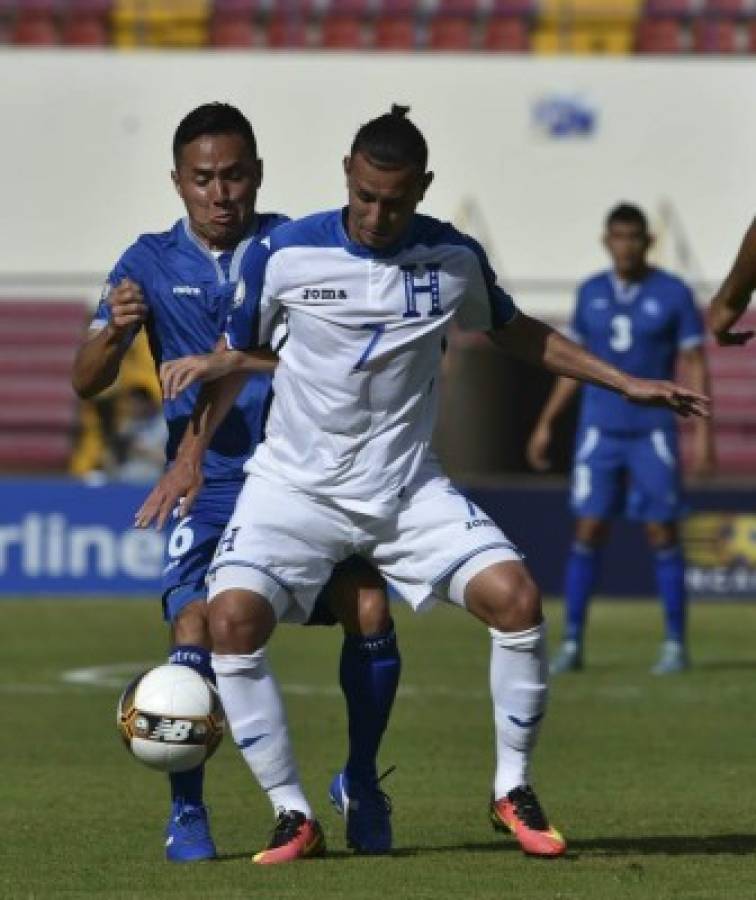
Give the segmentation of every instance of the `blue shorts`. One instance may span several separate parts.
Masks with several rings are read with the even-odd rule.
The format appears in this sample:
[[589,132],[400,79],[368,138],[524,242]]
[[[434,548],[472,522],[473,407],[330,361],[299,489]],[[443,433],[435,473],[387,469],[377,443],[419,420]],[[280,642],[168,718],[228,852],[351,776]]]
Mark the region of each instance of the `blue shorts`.
[[575,515],[582,518],[606,519],[621,515],[633,520],[664,523],[678,520],[685,512],[681,483],[677,436],[676,431],[659,429],[649,432],[608,432],[592,426],[583,426],[578,430],[572,480],[571,503]]
[[182,520],[173,520],[166,542],[166,560],[162,576],[162,601],[164,618],[168,621],[174,621],[184,607],[195,600],[206,598],[205,578],[217,544],[233,512],[237,497],[243,485],[243,479],[230,481],[206,482],[196,499],[190,514]]
[[[229,481],[210,481],[205,483],[189,515],[182,520],[173,520],[166,542],[166,560],[162,576],[162,603],[164,620],[173,622],[185,606],[196,600],[206,600],[206,580],[207,571],[214,556],[217,544],[233,513],[237,497],[243,485],[243,480]],[[324,592],[318,599],[307,624],[332,626],[338,622],[330,609]]]

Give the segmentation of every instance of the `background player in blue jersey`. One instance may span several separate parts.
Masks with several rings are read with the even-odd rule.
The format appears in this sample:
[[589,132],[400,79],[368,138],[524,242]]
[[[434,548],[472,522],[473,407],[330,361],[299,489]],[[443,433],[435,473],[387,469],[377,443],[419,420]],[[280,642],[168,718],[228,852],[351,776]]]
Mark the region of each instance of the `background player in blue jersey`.
[[709,325],[719,345],[739,346],[748,342],[755,335],[753,330],[732,331],[734,327],[747,310],[753,292],[756,288],[756,219],[751,224],[743,239],[733,266],[711,302],[709,313]]
[[[551,666],[553,674],[583,668],[583,639],[589,601],[598,575],[600,549],[608,535],[610,518],[619,513],[643,522],[654,559],[657,584],[664,608],[665,638],[659,658],[652,671],[659,674],[681,671],[688,666],[685,635],[686,590],[677,521],[683,511],[676,425],[672,411],[659,407],[640,407],[598,386],[583,387],[573,472],[572,505],[578,520],[565,578],[566,621],[563,645]],[[648,264],[647,257],[652,241],[644,213],[634,205],[621,204],[608,214],[604,243],[612,261],[612,269],[591,277],[579,287],[570,336],[599,357],[638,377],[670,379],[679,360],[686,366],[691,387],[708,394],[708,371],[703,346],[703,324],[691,290],[677,277]],[[580,386],[572,380],[560,377],[541,414],[528,447],[528,459],[537,470],[549,467],[546,455],[555,418],[565,409]],[[701,418],[695,420],[694,471],[709,475],[715,466],[710,420]]]
[[[110,275],[88,337],[80,349],[74,365],[73,383],[80,396],[88,397],[110,385],[117,376],[123,355],[140,327],[145,326],[156,367],[171,359],[212,351],[230,309],[239,262],[248,243],[264,237],[286,218],[277,214],[255,212],[255,203],[263,172],[250,122],[235,108],[224,104],[207,104],[190,112],[178,126],[173,143],[175,170],[171,176],[188,214],[165,233],[142,235],[122,256]],[[207,614],[205,576],[219,538],[230,517],[243,480],[242,464],[262,437],[275,358],[266,362],[249,361],[239,377],[244,386],[203,462],[204,486],[190,517],[175,522],[168,537],[162,596],[164,613],[171,626],[171,663],[191,666],[212,679]],[[361,810],[350,823],[350,841],[358,850],[382,851],[391,845],[387,802],[377,786],[376,753],[393,703],[400,670],[400,659],[381,579],[362,564],[355,563],[332,578],[316,617],[327,625],[338,615],[346,630],[340,670],[349,716],[349,769],[365,790]],[[299,784],[285,727],[271,730],[283,735],[278,747],[263,739],[241,751],[279,814],[270,861],[300,856],[300,824],[313,816]],[[178,862],[216,856],[203,801],[203,768],[171,775],[172,809],[167,830],[167,858]],[[169,431],[166,455],[170,463],[194,405],[198,386],[176,397],[164,396],[164,412]],[[253,660],[254,674],[270,696],[269,708],[286,724],[277,686],[263,654]],[[316,822],[310,827],[322,847]]]

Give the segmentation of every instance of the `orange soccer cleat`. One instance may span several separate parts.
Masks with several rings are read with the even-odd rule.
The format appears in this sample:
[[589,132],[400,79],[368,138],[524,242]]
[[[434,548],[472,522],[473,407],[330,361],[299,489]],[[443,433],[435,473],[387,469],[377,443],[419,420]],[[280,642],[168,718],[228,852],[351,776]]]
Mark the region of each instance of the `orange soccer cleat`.
[[558,857],[566,852],[566,842],[560,833],[549,824],[533,789],[528,784],[511,790],[504,798],[491,800],[490,816],[493,827],[498,831],[508,831],[515,835],[524,853],[541,857]]

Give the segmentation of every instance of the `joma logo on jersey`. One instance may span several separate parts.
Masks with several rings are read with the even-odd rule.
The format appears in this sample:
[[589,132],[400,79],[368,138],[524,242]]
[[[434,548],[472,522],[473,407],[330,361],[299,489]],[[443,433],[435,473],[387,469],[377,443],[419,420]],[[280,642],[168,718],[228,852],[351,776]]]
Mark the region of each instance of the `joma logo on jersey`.
[[349,299],[346,290],[342,289],[320,288],[321,289],[311,288],[305,288],[302,295],[304,300],[338,300]]
[[494,523],[491,519],[487,518],[477,518],[465,522],[466,530],[472,530],[479,527],[493,527]]
[[156,724],[149,736],[151,740],[153,740],[176,743],[186,742],[190,737],[192,729],[192,721],[183,719],[174,719],[163,717]]
[[202,292],[200,288],[186,285],[177,285],[172,288],[173,294],[177,296],[200,296]]

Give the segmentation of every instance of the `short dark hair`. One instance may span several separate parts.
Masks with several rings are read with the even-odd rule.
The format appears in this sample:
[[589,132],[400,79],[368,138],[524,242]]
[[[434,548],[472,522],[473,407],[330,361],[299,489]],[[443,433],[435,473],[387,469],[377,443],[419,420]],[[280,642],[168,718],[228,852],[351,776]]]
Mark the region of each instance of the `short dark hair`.
[[393,169],[415,166],[421,173],[426,171],[428,156],[427,144],[420,130],[406,117],[410,107],[393,104],[390,112],[373,119],[360,127],[353,141],[350,154],[361,153],[380,168]]
[[608,214],[606,220],[606,229],[608,230],[612,224],[619,223],[623,223],[637,225],[645,234],[649,233],[648,221],[646,215],[638,206],[629,203],[623,202],[614,207]]
[[204,135],[229,134],[238,134],[245,140],[253,157],[257,159],[257,148],[255,134],[249,121],[238,108],[224,102],[210,102],[195,108],[182,119],[175,132],[172,144],[174,164],[178,168],[181,151],[185,145]]

